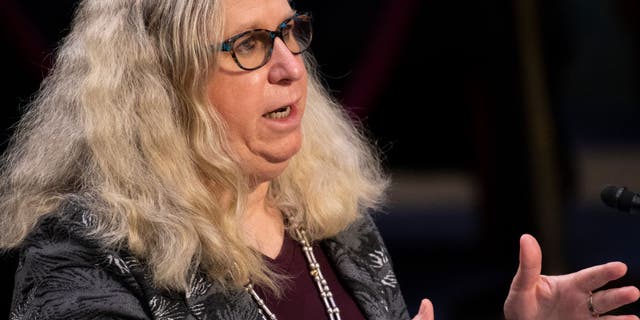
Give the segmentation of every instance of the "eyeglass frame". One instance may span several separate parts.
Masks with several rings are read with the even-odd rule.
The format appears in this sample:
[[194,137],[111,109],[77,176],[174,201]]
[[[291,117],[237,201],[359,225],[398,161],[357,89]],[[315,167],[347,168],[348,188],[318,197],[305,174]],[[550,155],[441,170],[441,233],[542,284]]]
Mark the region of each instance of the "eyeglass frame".
[[[295,55],[300,54],[309,49],[313,33],[311,21],[311,13],[303,13],[295,12],[293,16],[284,20],[280,23],[275,31],[267,30],[269,29],[254,29],[245,31],[235,35],[223,41],[219,47],[221,52],[229,52],[231,55],[237,66],[244,70],[249,71],[255,70],[260,68],[267,64],[271,58],[276,37],[280,38],[291,53]],[[249,33],[258,32],[267,32],[271,40],[269,48],[266,52],[265,57],[262,63],[256,67],[250,68],[245,68],[239,61],[233,48],[235,41],[240,38]],[[306,48],[298,52],[293,52],[286,44],[282,34],[284,29],[290,21],[295,19],[301,16],[309,18],[309,40]]]

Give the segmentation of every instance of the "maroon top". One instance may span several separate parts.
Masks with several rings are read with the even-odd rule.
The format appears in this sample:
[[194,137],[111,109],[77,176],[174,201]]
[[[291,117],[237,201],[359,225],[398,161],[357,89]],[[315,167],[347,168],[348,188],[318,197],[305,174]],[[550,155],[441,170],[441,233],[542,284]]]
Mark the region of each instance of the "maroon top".
[[[287,286],[281,299],[277,300],[259,287],[255,286],[255,291],[265,302],[268,307],[276,316],[280,320],[324,320],[328,319],[326,308],[314,280],[311,276],[307,261],[300,244],[289,236],[288,232],[285,232],[283,245],[278,256],[274,259],[265,256],[266,261],[270,262],[278,273],[289,275],[292,279],[286,282]],[[334,270],[320,246],[316,242],[313,246],[313,252],[330,289],[333,294],[334,300],[340,311],[341,319],[358,320],[366,320],[359,308],[354,301],[349,292],[347,292],[338,279]]]

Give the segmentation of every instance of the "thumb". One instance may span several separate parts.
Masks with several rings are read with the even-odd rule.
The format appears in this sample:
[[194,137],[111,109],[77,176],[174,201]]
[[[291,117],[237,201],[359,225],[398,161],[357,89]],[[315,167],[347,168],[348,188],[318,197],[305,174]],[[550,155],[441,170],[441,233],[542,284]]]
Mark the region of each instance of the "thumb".
[[523,234],[520,239],[519,267],[511,285],[511,289],[517,291],[523,291],[534,287],[539,279],[541,272],[542,254],[541,249],[536,239],[532,236],[528,234]]
[[426,299],[422,299],[418,313],[412,320],[434,320],[434,314],[432,302],[428,299],[424,298]]

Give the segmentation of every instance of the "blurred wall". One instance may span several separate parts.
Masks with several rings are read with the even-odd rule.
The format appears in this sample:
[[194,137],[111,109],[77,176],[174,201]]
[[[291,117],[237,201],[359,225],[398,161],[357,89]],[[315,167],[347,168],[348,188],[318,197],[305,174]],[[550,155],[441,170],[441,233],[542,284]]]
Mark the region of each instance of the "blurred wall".
[[[568,272],[590,265],[616,259],[629,263],[630,273],[618,283],[637,284],[640,275],[639,253],[633,245],[638,239],[638,217],[614,213],[600,203],[599,192],[605,184],[620,184],[640,192],[640,127],[638,39],[638,2],[631,0],[498,0],[454,2],[421,0],[396,0],[326,1],[295,1],[298,9],[311,11],[315,19],[313,48],[327,84],[353,115],[354,121],[362,121],[375,144],[384,152],[384,165],[394,180],[389,206],[377,219],[393,256],[399,281],[413,315],[422,296],[434,300],[437,319],[499,319],[504,298],[517,264],[518,236],[525,231],[536,235],[543,246],[545,273]],[[56,44],[66,33],[76,1],[4,0],[0,3],[0,33],[2,37],[6,83],[3,87],[3,147],[19,115],[48,69]],[[8,313],[15,256],[7,253],[3,259],[3,313]],[[636,312],[636,304],[626,309]]]

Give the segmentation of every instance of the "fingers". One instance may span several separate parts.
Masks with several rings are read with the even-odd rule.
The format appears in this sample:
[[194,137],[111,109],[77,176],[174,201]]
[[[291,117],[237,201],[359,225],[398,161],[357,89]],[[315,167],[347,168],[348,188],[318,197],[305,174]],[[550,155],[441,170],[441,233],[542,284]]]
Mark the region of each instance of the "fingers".
[[621,262],[611,262],[604,264],[595,266],[581,270],[575,273],[575,282],[583,291],[593,291],[603,286],[609,282],[620,278],[626,274],[627,270],[627,266]]
[[511,289],[518,291],[525,290],[529,288],[533,288],[537,283],[540,277],[541,272],[542,256],[541,249],[536,239],[532,236],[528,234],[525,234],[520,237],[520,261],[518,269],[511,285]]
[[610,315],[595,317],[596,318],[592,317],[589,319],[606,320],[640,320],[640,318],[637,317],[639,316],[629,315],[631,314],[627,314],[625,315],[618,316],[614,315]]
[[434,314],[432,302],[428,299],[422,299],[418,314],[411,320],[434,320]]
[[633,286],[628,286],[626,287],[616,288],[598,291],[593,293],[592,299],[591,301],[594,311],[599,314],[606,313],[627,304],[637,301],[640,297],[640,290]]
[[605,316],[601,316],[594,319],[603,320],[639,320],[640,318],[634,315],[609,315]]

